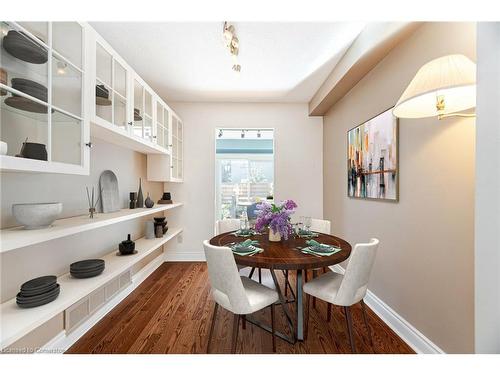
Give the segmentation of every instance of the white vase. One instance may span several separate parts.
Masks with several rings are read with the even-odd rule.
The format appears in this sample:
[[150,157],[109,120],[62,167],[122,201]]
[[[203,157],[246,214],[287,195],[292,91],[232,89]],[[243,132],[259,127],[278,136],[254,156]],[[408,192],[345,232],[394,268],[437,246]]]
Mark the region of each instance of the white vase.
[[281,240],[281,236],[279,232],[274,232],[270,227],[269,232],[269,241],[272,242],[280,242]]

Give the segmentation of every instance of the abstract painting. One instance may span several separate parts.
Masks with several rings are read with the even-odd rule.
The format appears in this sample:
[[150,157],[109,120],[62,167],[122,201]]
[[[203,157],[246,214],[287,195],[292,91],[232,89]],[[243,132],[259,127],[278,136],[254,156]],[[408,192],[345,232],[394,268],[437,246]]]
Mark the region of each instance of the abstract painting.
[[348,131],[348,196],[355,198],[373,199],[394,201],[398,201],[398,120],[392,113],[392,108]]

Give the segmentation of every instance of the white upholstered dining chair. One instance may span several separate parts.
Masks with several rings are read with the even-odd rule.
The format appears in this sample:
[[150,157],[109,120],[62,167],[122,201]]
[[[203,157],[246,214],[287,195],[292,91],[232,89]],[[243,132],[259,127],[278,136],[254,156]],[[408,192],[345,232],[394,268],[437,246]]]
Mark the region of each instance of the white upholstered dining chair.
[[245,320],[245,315],[253,313],[267,307],[271,308],[271,327],[273,351],[276,351],[274,328],[274,303],[280,300],[276,291],[239,274],[231,248],[213,246],[207,241],[203,242],[212,292],[212,294],[215,304],[207,346],[207,353],[209,353],[210,342],[212,337],[219,305],[234,314],[231,352],[235,354],[239,326],[240,316]]
[[225,220],[220,220],[216,221],[216,235],[218,235],[222,233],[235,231],[239,229],[240,229],[240,220],[238,219],[223,219]]
[[311,296],[318,298],[328,303],[327,321],[331,320],[331,304],[343,307],[347,323],[347,328],[352,352],[356,352],[353,334],[352,321],[350,307],[356,303],[361,302],[364,323],[368,332],[370,343],[373,346],[370,327],[367,322],[365,307],[363,299],[366,294],[370,274],[374,263],[377,250],[379,243],[378,239],[372,238],[369,243],[356,244],[350,256],[349,262],[343,275],[338,273],[332,272],[325,273],[314,279],[304,284],[303,290],[307,295],[307,309],[309,313],[309,301]]
[[311,226],[310,230],[316,232],[324,233],[329,234],[331,233],[331,222],[328,220],[316,219],[312,218],[311,221]]

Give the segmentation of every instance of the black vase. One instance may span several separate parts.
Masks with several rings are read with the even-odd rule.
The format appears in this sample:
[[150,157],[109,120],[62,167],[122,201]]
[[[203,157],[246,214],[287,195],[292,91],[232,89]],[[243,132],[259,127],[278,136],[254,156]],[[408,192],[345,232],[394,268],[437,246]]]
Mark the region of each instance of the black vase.
[[141,183],[142,181],[140,177],[139,182],[139,189],[137,195],[136,207],[139,208],[143,208],[144,206],[144,200],[142,191],[142,187]]
[[152,208],[154,206],[154,202],[153,201],[150,197],[149,192],[147,196],[147,197],[144,203],[147,208]]

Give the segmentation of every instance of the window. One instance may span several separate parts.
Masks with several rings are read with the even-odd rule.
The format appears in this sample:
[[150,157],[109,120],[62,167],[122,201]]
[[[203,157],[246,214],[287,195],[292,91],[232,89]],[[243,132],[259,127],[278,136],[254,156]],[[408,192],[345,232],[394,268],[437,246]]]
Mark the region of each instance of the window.
[[239,218],[245,212],[251,213],[256,203],[260,202],[273,195],[274,181],[274,131],[269,129],[216,129],[216,220],[231,218]]

